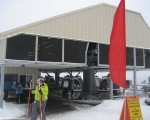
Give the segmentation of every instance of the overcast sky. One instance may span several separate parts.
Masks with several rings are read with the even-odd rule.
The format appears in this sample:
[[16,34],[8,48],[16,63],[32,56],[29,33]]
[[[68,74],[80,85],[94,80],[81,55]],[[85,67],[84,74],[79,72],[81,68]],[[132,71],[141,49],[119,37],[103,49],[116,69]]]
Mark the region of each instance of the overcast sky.
[[[11,29],[14,28],[21,26],[37,21],[57,15],[68,12],[78,9],[102,3],[107,3],[113,5],[118,6],[120,0],[0,0],[0,32],[6,31]],[[126,9],[127,9],[141,13],[143,17],[149,26],[150,26],[150,0],[126,0]]]

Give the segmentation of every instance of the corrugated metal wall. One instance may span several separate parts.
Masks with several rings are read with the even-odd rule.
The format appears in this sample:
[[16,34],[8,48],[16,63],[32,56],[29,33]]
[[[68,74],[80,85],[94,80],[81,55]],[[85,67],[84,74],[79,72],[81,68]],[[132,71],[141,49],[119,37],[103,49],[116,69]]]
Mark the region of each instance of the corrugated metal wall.
[[93,8],[87,9],[73,13],[68,14],[64,16],[61,16],[57,18],[53,19],[50,20],[34,26],[23,30],[23,32],[39,34],[46,35],[56,36],[60,37],[71,38],[81,40],[91,41],[104,43],[108,43],[109,41],[109,37],[111,30],[112,21],[114,10],[116,9],[103,6],[98,6]]
[[38,69],[33,68],[21,67],[20,68],[16,67],[9,67],[5,69],[5,73],[9,74],[13,74],[11,73],[16,74],[37,74],[38,70]]
[[[92,41],[102,43],[109,43],[109,39],[112,27],[113,18],[116,8],[112,6],[104,4],[99,5],[87,8],[73,12],[56,17],[49,19],[44,20],[40,22],[34,23],[30,25],[29,25],[4,33],[4,37],[23,32],[27,33],[31,33],[43,35],[54,36],[84,40]],[[143,48],[150,48],[150,30],[140,14],[138,13],[127,10],[126,13],[127,42],[127,46],[133,46]]]

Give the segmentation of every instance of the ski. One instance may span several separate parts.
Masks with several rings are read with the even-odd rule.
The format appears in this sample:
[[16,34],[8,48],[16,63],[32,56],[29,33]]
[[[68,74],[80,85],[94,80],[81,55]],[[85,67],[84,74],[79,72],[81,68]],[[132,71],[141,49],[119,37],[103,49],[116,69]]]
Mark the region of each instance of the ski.
[[28,100],[28,106],[27,109],[28,107],[27,112],[26,120],[29,120],[30,108],[31,95],[31,89],[32,85],[32,81],[31,79],[29,83],[29,87]]
[[[40,108],[40,120],[42,120],[43,116],[42,111],[42,96],[39,91],[40,101],[39,100]],[[38,88],[40,91],[40,80],[38,83]]]

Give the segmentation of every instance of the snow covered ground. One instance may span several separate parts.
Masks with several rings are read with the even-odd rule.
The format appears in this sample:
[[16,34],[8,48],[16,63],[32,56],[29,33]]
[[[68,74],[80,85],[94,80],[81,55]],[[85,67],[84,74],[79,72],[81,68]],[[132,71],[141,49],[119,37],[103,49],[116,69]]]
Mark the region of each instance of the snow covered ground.
[[[73,103],[73,107],[75,107],[75,110],[71,111],[64,112],[57,114],[48,114],[47,116],[47,120],[119,120],[120,114],[122,107],[123,103],[123,99],[118,99],[120,100],[106,100],[102,102],[103,103],[96,106],[90,106],[90,108],[87,104],[87,107],[82,107],[79,105],[74,105]],[[4,108],[2,109],[0,109],[0,120],[15,120],[17,117],[17,120],[20,116],[20,120],[24,120],[25,118],[21,116],[25,116],[27,110],[27,105],[26,104],[22,104],[8,103],[4,102]],[[148,106],[144,103],[145,99],[145,97],[141,97],[143,98],[140,98],[140,103],[143,116],[143,120],[150,120],[150,106]]]
[[20,104],[9,102],[3,102],[3,109],[0,108],[0,120],[8,120],[6,119],[10,120],[16,118],[18,118],[24,115],[25,114],[27,105],[25,104]]

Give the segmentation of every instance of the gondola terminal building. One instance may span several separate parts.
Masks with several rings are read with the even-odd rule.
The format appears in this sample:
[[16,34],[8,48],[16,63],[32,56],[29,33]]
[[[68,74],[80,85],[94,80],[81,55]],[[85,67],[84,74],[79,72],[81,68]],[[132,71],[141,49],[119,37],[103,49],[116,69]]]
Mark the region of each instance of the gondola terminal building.
[[[113,18],[116,8],[115,6],[110,5],[103,3],[64,14],[43,20],[10,30],[0,33],[0,49],[1,81],[1,85],[3,89],[3,82],[2,82],[5,78],[4,77],[11,74],[14,80],[19,80],[23,79],[25,84],[27,79],[31,79],[35,80],[39,76],[39,72],[43,70],[55,70],[56,73],[58,69],[59,70],[89,67],[102,69],[105,68],[109,68],[108,61],[108,54],[110,38],[111,29],[112,29]],[[136,51],[136,64],[137,68],[150,68],[150,28],[145,21],[140,13],[135,12],[130,10],[126,10],[126,50],[127,56],[126,60],[127,64],[127,69],[132,69],[134,66],[134,51]],[[114,56],[114,58],[118,56]]]

